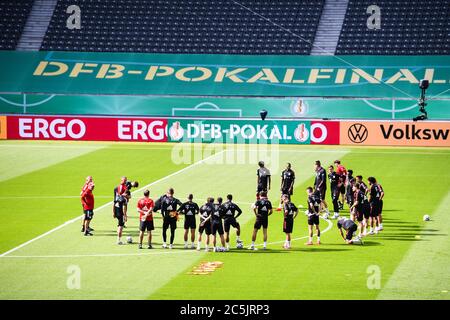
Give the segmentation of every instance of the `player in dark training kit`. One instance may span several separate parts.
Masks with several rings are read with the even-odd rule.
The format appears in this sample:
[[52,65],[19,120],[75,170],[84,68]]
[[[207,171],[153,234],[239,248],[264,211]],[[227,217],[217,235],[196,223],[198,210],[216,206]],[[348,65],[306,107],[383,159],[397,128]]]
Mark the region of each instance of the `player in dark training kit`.
[[293,231],[294,220],[297,216],[298,214],[298,210],[296,206],[290,201],[289,196],[290,195],[284,195],[282,196],[283,206],[283,212],[284,216],[283,227],[283,231],[286,235],[286,239],[284,244],[283,247],[285,249],[290,249],[291,247],[291,235]]
[[341,182],[339,189],[341,195],[341,199],[339,202],[339,207],[342,211],[343,208],[345,191],[345,186],[347,174],[347,172],[346,168],[342,165],[340,160],[335,160],[334,163],[336,167],[336,173],[339,175]]
[[308,198],[307,197],[308,207],[308,225],[309,237],[308,241],[306,245],[313,245],[313,229],[315,225],[317,236],[317,244],[320,244],[320,229],[319,224],[320,206],[322,201],[319,190],[314,191],[312,187],[308,187],[306,190]]
[[[226,251],[225,246],[225,242],[223,224],[224,213],[224,209],[222,204],[223,200],[220,196],[217,199],[217,203],[214,204],[214,210],[210,220],[211,220],[211,233],[213,237],[213,252],[221,252]],[[217,242],[217,235],[218,233],[221,241],[222,247],[216,246]]]
[[[353,235],[357,230],[357,225],[351,220],[344,217],[338,219],[337,223],[337,227],[343,240],[348,244],[363,244],[362,240],[359,238],[353,239]],[[342,230],[343,228],[346,232],[345,237]]]
[[171,230],[169,249],[173,249],[173,243],[175,235],[175,231],[177,227],[178,213],[177,211],[178,207],[182,205],[181,201],[173,197],[174,193],[174,189],[170,188],[165,195],[161,196],[157,202],[158,204],[155,205],[154,211],[161,210],[161,214],[163,218],[163,243],[162,247],[167,249],[167,230],[170,226],[170,232]]
[[256,196],[258,200],[259,194],[261,192],[266,192],[266,195],[269,189],[270,191],[271,181],[271,175],[270,170],[266,168],[263,161],[259,161],[258,165],[259,167],[257,170],[257,194]]
[[340,190],[342,186],[342,183],[341,178],[334,170],[334,168],[331,164],[328,169],[328,178],[330,182],[330,189],[333,206],[333,211],[334,213],[332,218],[335,219],[339,217],[339,208],[340,210],[339,202]]
[[195,215],[199,213],[199,208],[197,203],[193,202],[193,195],[189,193],[188,197],[188,201],[182,204],[178,210],[179,213],[184,215],[184,248],[187,249],[188,247],[188,234],[190,228],[191,234],[191,244],[190,248],[193,249],[195,248],[194,242],[195,238],[196,222]]
[[324,218],[328,220],[329,214],[328,206],[325,199],[325,198],[327,186],[326,185],[326,179],[327,177],[325,169],[321,166],[321,162],[317,160],[316,162],[315,160],[315,172],[316,174],[314,184],[314,190],[320,192],[321,200],[321,209],[326,211],[325,212]]
[[295,179],[295,173],[291,168],[291,163],[287,163],[286,168],[286,169],[282,171],[281,176],[281,185],[280,189],[281,193],[281,199],[279,207],[276,211],[280,211],[283,206],[283,195],[287,195],[290,201],[292,194],[293,196],[293,190]]
[[366,236],[366,227],[367,227],[370,215],[370,206],[365,193],[364,190],[359,183],[355,183],[353,187],[354,197],[354,204],[350,207],[351,219],[353,221],[358,221],[359,225],[359,237]]
[[258,230],[263,226],[263,234],[264,240],[263,249],[267,249],[267,236],[268,222],[268,218],[272,213],[272,206],[271,202],[267,198],[267,193],[263,191],[259,194],[260,198],[255,202],[254,207],[254,211],[256,218],[252,238],[252,243],[249,249],[251,250],[255,250],[255,243]]
[[352,189],[356,181],[354,177],[353,176],[353,170],[349,169],[347,172],[347,174],[345,186],[345,200],[349,208],[353,205],[353,193],[354,193]]
[[236,244],[237,248],[242,248],[242,242],[240,239],[240,226],[238,222],[237,223],[237,218],[242,214],[242,210],[240,209],[238,205],[232,202],[232,195],[228,193],[227,197],[227,201],[223,204],[224,212],[224,227],[225,235],[226,249],[229,250],[229,243],[230,239],[229,235],[231,226],[236,228]]
[[113,218],[117,219],[118,222],[117,227],[117,244],[122,245],[123,243],[121,238],[123,233],[123,229],[125,224],[127,220],[127,214],[125,210],[126,204],[128,200],[128,196],[125,187],[124,189],[122,184],[114,189],[114,198],[112,214],[113,212]]
[[209,251],[209,247],[211,231],[211,223],[210,219],[215,209],[214,206],[214,198],[209,197],[204,205],[201,206],[199,210],[200,218],[200,222],[198,232],[198,236],[197,251],[201,250],[202,235],[205,231],[206,237],[205,251],[207,252]]
[[370,218],[370,229],[368,235],[372,235],[382,230],[379,229],[380,221],[381,205],[381,201],[384,195],[382,188],[378,184],[374,177],[368,177],[369,187],[369,201],[371,209]]

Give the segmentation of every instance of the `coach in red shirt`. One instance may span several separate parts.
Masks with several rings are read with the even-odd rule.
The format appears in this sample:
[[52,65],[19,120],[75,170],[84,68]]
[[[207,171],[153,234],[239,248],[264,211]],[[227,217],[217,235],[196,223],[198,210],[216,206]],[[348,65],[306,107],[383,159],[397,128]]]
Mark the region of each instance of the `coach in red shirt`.
[[83,228],[85,237],[86,236],[90,236],[94,235],[90,232],[94,230],[90,228],[90,221],[92,220],[94,212],[93,213],[94,205],[94,194],[93,196],[94,183],[90,182],[84,190],[81,195],[81,202],[83,207],[84,215],[84,223]]

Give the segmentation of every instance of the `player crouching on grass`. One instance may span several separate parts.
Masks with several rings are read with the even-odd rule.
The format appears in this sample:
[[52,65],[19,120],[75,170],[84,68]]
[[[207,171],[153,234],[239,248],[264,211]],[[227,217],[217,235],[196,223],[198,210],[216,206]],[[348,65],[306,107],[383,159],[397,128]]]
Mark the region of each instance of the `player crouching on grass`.
[[201,250],[202,235],[204,231],[206,235],[205,248],[206,253],[209,251],[209,247],[211,231],[211,221],[210,221],[212,214],[214,211],[214,199],[208,196],[206,203],[200,207],[199,211],[200,217],[200,223],[198,232],[198,236],[197,251]]
[[368,220],[370,215],[370,206],[364,191],[364,187],[363,189],[358,182],[353,185],[354,199],[354,204],[350,207],[351,221],[358,221],[359,225],[359,232],[358,237],[366,236],[366,228],[368,224]]
[[290,249],[291,247],[291,235],[293,230],[294,220],[297,216],[298,214],[298,210],[296,206],[290,201],[289,197],[290,196],[286,194],[282,196],[283,206],[284,219],[283,226],[283,231],[286,235],[286,239],[284,244],[283,247],[285,249]]
[[315,226],[317,234],[317,244],[320,245],[320,234],[319,221],[320,209],[322,200],[319,191],[313,191],[313,187],[309,187],[306,189],[307,197],[308,209],[307,213],[308,217],[308,223],[309,239],[306,245],[313,245],[313,227]]
[[86,236],[90,236],[94,235],[90,232],[94,230],[90,228],[90,223],[93,217],[94,211],[93,213],[94,205],[94,194],[93,196],[94,184],[91,177],[89,184],[87,184],[86,189],[84,186],[81,196],[81,201],[83,208],[84,215],[83,222],[83,227],[82,231],[84,231],[84,235]]
[[[343,240],[348,244],[363,244],[361,238],[357,237],[353,240],[353,236],[355,232],[356,232],[358,228],[356,224],[350,219],[343,217],[342,217],[338,219],[337,223],[337,227]],[[346,235],[344,236],[342,229],[346,230]]]
[[144,190],[144,197],[139,200],[137,204],[137,210],[139,214],[140,221],[139,234],[139,249],[142,249],[142,245],[145,231],[147,231],[148,235],[148,249],[153,249],[151,244],[152,240],[152,230],[154,230],[153,213],[154,204],[153,200],[149,198],[149,194],[150,194],[149,190]]
[[[236,230],[236,248],[242,248],[242,241],[240,238],[240,225],[237,221],[237,219],[242,213],[242,211],[238,205],[232,202],[233,198],[231,194],[227,194],[227,201],[223,204],[224,212],[225,210],[224,217],[224,227],[225,235],[226,249],[229,250],[230,234],[230,229],[232,225]],[[237,215],[235,215],[236,213],[237,211]]]
[[178,210],[179,214],[184,214],[184,248],[187,249],[188,247],[188,234],[190,228],[191,234],[191,244],[190,248],[193,249],[195,248],[194,242],[195,238],[196,222],[195,215],[199,213],[199,208],[197,203],[193,202],[193,195],[189,193],[188,197],[188,201],[182,204]]
[[264,251],[267,247],[267,242],[268,234],[267,236],[268,222],[268,218],[272,213],[272,206],[271,202],[267,198],[267,192],[263,191],[259,193],[260,200],[259,198],[254,205],[254,212],[256,219],[252,236],[252,243],[248,250],[256,250],[255,245],[256,238],[258,230],[263,226],[263,238],[264,242],[263,247]]

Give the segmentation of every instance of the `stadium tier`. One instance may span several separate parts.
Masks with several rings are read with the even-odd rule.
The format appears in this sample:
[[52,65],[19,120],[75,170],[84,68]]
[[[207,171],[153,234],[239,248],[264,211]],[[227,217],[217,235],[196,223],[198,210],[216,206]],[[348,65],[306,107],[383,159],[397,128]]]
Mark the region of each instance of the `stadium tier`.
[[[304,55],[309,54],[323,7],[324,0],[310,0],[306,1],[284,0],[277,1],[269,0],[245,0],[237,2],[222,0],[196,0],[174,1],[142,0],[119,1],[115,0],[59,0],[40,50],[77,51],[136,52],[161,53],[269,54],[295,54]],[[74,4],[79,5],[83,13],[83,27],[79,30],[70,30],[66,28],[67,13],[65,8]],[[297,36],[303,37],[307,41],[301,41]],[[287,32],[281,28],[289,29],[292,33]]]
[[26,22],[34,0],[14,0],[6,1],[2,0],[0,3],[0,50],[13,50],[15,49],[21,34]]
[[[378,1],[366,0],[350,0],[335,54],[340,55],[448,55],[450,51],[450,21],[449,17],[450,5],[449,0],[382,0]],[[378,29],[368,29],[367,24],[368,15],[364,14],[367,8],[375,3],[380,9],[382,27]]]

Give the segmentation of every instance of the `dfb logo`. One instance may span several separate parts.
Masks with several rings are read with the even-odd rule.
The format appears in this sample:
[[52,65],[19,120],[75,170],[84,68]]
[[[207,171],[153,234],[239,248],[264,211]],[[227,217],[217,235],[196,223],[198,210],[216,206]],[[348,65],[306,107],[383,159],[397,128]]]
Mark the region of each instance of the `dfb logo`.
[[365,141],[367,139],[368,135],[368,129],[362,124],[358,123],[351,125],[348,131],[348,136],[351,141],[355,143],[361,143]]

